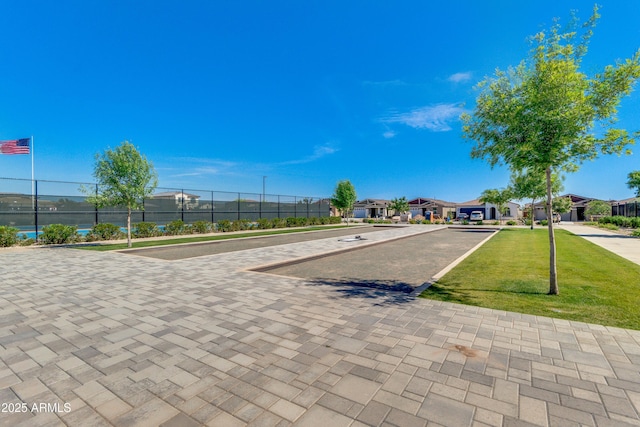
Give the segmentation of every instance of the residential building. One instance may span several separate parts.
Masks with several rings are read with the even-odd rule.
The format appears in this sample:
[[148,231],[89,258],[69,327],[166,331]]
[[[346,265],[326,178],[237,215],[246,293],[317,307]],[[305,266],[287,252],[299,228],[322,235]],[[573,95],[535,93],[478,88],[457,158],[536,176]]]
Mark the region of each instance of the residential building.
[[455,217],[456,211],[456,205],[455,203],[437,199],[419,197],[408,202],[411,214],[414,218],[417,214],[423,216],[427,219],[431,219],[432,215],[436,218],[446,219],[448,217],[452,219]]
[[511,220],[518,218],[520,210],[520,205],[514,202],[508,202],[506,206],[506,211],[501,215],[496,205],[489,203],[482,203],[477,199],[476,199],[458,204],[456,208],[456,217],[463,213],[469,215],[474,211],[478,211],[482,212],[485,219],[490,220],[496,220],[500,219]]
[[365,200],[358,201],[354,204],[353,213],[353,218],[383,218],[387,217],[389,213],[388,208],[390,201],[383,199],[363,199]]
[[[571,211],[561,214],[561,221],[573,222],[585,220],[585,211],[588,203],[597,199],[571,194],[567,194],[556,197],[569,197],[572,201]],[[542,201],[536,202],[534,212],[534,218],[536,221],[547,219],[546,209],[545,205],[547,201]]]

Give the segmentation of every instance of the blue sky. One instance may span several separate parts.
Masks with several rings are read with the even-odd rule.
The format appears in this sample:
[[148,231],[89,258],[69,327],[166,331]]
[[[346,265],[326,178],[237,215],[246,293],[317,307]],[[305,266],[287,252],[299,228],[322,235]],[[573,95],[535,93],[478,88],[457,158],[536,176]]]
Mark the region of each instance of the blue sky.
[[[473,86],[496,69],[518,64],[530,50],[526,38],[551,24],[554,16],[565,22],[574,8],[584,20],[591,16],[592,1],[486,1],[464,0],[454,2],[302,1],[61,1],[4,2],[0,19],[5,36],[0,47],[0,140],[35,137],[35,175],[37,179],[91,182],[95,154],[129,139],[156,165],[162,187],[221,190],[260,193],[266,175],[266,193],[311,196],[330,196],[338,180],[351,179],[360,198],[431,197],[460,202],[475,198],[485,189],[507,186],[509,172],[470,158],[471,142],[461,139],[460,112],[473,109],[476,95]],[[618,59],[629,58],[640,46],[640,1],[620,1],[606,3],[582,68],[591,74]],[[633,195],[625,186],[627,172],[640,169],[640,145],[630,157],[608,156],[587,164],[565,180],[565,191],[591,197],[621,199]],[[0,156],[0,177],[30,178],[32,165],[29,156]],[[632,130],[640,129],[640,90],[636,90],[620,107],[620,124]]]

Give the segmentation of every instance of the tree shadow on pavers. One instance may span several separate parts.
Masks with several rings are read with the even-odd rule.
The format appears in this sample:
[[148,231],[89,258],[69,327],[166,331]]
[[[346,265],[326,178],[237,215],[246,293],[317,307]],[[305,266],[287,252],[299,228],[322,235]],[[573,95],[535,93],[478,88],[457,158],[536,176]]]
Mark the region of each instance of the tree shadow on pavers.
[[337,287],[336,292],[340,294],[345,298],[349,298],[356,297],[376,300],[376,305],[399,304],[407,303],[415,300],[415,295],[412,294],[415,289],[414,287],[404,282],[392,280],[379,280],[352,278],[341,279],[323,278],[315,278],[308,281],[312,285],[321,285]]

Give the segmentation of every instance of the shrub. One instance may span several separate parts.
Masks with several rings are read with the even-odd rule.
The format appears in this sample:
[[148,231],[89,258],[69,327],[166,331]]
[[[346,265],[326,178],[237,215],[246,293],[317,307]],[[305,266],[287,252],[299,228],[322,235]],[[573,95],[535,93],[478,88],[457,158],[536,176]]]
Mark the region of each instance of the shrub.
[[548,220],[544,219],[545,220],[541,220],[540,223],[543,226],[547,226],[548,224]]
[[60,224],[52,224],[43,227],[40,237],[44,244],[61,244],[72,243],[80,240],[80,237],[77,231],[77,226],[73,226]]
[[274,218],[271,220],[272,226],[272,228],[283,228],[287,226],[287,222],[286,219],[282,218]]
[[186,234],[187,227],[183,221],[181,220],[175,220],[166,224],[164,230],[164,234],[169,235],[177,235]]
[[338,216],[333,216],[331,217],[326,217],[324,218],[328,218],[328,224],[341,224],[342,222],[342,218]]
[[289,217],[285,219],[286,223],[286,227],[302,227],[308,225],[308,219],[304,217]]
[[599,224],[598,227],[601,228],[611,230],[619,230],[619,228],[617,225],[613,224]]
[[201,234],[211,233],[214,229],[214,225],[212,222],[204,221],[197,221],[192,224],[191,228],[192,228],[193,232]]
[[232,226],[231,221],[224,219],[223,220],[219,220],[216,224],[216,230],[219,232],[226,232],[231,231]]
[[474,224],[477,225],[482,225],[485,223],[481,220],[476,221]]
[[640,237],[640,230],[636,230],[638,229],[632,231],[631,235],[635,237]]
[[309,217],[308,220],[308,224],[311,225],[319,225],[320,223],[320,222],[319,218],[315,217]]
[[529,219],[526,219],[524,222],[524,224],[530,226],[532,223],[533,222]]
[[19,230],[16,228],[8,226],[0,226],[0,247],[9,247],[15,245],[18,241],[18,236],[17,234]]
[[154,222],[141,222],[139,223],[133,224],[132,229],[132,236],[136,238],[140,238],[155,237],[163,234]]
[[292,217],[288,217],[284,220],[286,221],[286,226],[289,227],[295,227],[297,223],[296,218]]
[[499,221],[496,221],[492,222],[492,225],[500,225],[500,222]]
[[36,243],[36,240],[33,238],[27,238],[26,235],[22,234],[19,239],[18,244],[21,246],[28,246],[32,245]]
[[640,228],[640,217],[635,217],[629,218],[631,217],[617,216],[607,216],[599,219],[599,224],[613,224],[623,228]]
[[514,226],[518,224],[517,223],[515,220],[510,220],[506,222],[506,225],[510,226]]
[[240,219],[232,222],[231,226],[231,230],[233,231],[237,231],[250,230],[253,226],[252,222],[247,219]]
[[460,223],[463,225],[469,225],[469,221],[468,220],[464,220]]
[[257,220],[257,228],[260,229],[269,229],[273,228],[273,224],[271,220],[266,218],[261,218]]
[[109,223],[100,223],[94,225],[89,232],[86,237],[86,241],[114,240],[121,239],[125,237],[125,233],[122,232],[119,226]]

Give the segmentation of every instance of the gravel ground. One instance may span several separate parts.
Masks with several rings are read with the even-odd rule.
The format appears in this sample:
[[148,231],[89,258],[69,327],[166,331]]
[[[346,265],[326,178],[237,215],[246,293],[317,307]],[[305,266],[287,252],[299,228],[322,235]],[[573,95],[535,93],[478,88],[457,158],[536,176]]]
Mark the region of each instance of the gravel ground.
[[307,279],[318,284],[327,284],[339,286],[360,286],[405,292],[409,292],[429,281],[432,277],[487,237],[493,230],[473,230],[443,229],[443,230],[422,234],[393,241],[311,260],[260,269],[259,271],[280,275],[297,277]]
[[357,227],[323,230],[257,237],[251,237],[191,244],[173,245],[148,248],[122,251],[123,253],[167,260],[175,260],[258,248],[301,242],[334,237],[353,237],[357,235],[389,229],[385,227],[359,226]]

